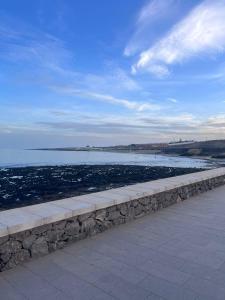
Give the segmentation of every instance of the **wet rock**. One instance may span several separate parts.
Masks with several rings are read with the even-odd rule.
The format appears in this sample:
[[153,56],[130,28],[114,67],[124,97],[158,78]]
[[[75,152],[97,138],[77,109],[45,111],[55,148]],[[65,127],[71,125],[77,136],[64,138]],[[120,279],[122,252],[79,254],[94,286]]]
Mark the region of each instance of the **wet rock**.
[[143,182],[200,171],[200,169],[192,168],[180,168],[122,165],[79,165],[75,166],[31,167],[0,169],[0,210],[25,206],[65,198],[101,191],[111,188],[116,188],[121,186]]

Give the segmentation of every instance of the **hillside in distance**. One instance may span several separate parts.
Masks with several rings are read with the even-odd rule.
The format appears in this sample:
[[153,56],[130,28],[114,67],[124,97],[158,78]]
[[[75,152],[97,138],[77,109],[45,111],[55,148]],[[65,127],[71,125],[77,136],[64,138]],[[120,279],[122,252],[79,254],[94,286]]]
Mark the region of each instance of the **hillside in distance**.
[[225,140],[210,140],[206,141],[182,141],[171,143],[166,143],[144,144],[134,144],[122,146],[107,147],[103,148],[106,150],[123,151],[132,151],[146,153],[151,153],[172,154],[183,156],[196,156],[216,158],[225,158]]
[[183,156],[195,156],[217,158],[221,159],[225,158],[225,140],[219,140],[197,141],[184,141],[180,141],[171,143],[153,143],[139,144],[121,145],[105,147],[94,147],[90,146],[82,147],[75,147],[53,148],[43,148],[37,150],[44,150],[67,151],[103,151],[124,152],[128,152],[156,154],[167,154]]
[[180,144],[179,146],[179,143],[175,145],[169,145],[163,149],[163,152],[167,154],[176,154],[184,156],[205,156],[215,158],[225,158],[225,140],[210,140],[208,141],[202,141],[185,144]]
[[173,143],[155,144],[135,144],[126,146],[122,146],[110,147],[118,150],[128,149],[131,151],[137,151],[153,153],[158,153],[185,156],[196,156],[216,158],[225,158],[225,140],[210,140],[206,141],[181,141]]

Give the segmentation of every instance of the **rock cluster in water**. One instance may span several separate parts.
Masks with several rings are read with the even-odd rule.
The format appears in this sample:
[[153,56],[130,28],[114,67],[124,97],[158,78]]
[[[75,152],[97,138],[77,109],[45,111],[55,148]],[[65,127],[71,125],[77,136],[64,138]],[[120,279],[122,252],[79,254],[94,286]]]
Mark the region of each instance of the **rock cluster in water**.
[[126,185],[169,177],[198,171],[201,169],[191,168],[154,167],[148,166],[111,165],[80,165],[76,166],[60,166],[38,167],[8,168],[4,168],[0,169],[0,210],[8,209],[45,202],[65,198],[104,190],[119,187]]

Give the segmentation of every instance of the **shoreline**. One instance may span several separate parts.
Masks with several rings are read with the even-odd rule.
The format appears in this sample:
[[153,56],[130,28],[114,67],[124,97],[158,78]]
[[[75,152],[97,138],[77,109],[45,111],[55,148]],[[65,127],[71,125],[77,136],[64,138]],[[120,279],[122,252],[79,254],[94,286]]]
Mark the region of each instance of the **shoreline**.
[[223,160],[217,161],[209,159],[205,159],[194,157],[187,157],[176,155],[168,155],[163,153],[155,154],[137,151],[122,152],[114,151],[67,151],[47,150],[49,151],[41,150],[12,150],[8,150],[0,151],[1,156],[0,159],[0,168],[17,168],[35,166],[51,166],[84,165],[90,164],[91,165],[119,165],[117,164],[126,165],[153,166],[182,167],[186,168],[194,166],[200,168],[213,168],[224,164]]
[[154,150],[126,150],[100,149],[102,148],[96,149],[92,148],[88,149],[76,149],[52,148],[41,148],[39,149],[26,149],[24,150],[37,151],[49,151],[70,152],[99,152],[116,153],[120,153],[124,154],[128,153],[132,154],[136,154],[157,155],[168,157],[175,157],[184,158],[205,160],[211,164],[217,163],[219,167],[220,164],[225,165],[225,159],[217,158],[213,158],[209,156],[193,155],[182,155],[174,153],[166,154],[168,153],[161,152],[159,149],[158,151]]

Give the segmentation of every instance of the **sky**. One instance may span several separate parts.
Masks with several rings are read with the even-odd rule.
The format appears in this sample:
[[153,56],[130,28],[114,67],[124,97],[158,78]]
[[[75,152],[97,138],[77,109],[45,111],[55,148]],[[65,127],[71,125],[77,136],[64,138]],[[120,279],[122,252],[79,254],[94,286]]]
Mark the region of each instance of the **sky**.
[[21,148],[83,146],[88,145],[101,146],[136,143],[167,142],[182,139],[203,140],[225,138],[225,0],[188,0],[68,0],[1,0],[0,5],[0,148]]

